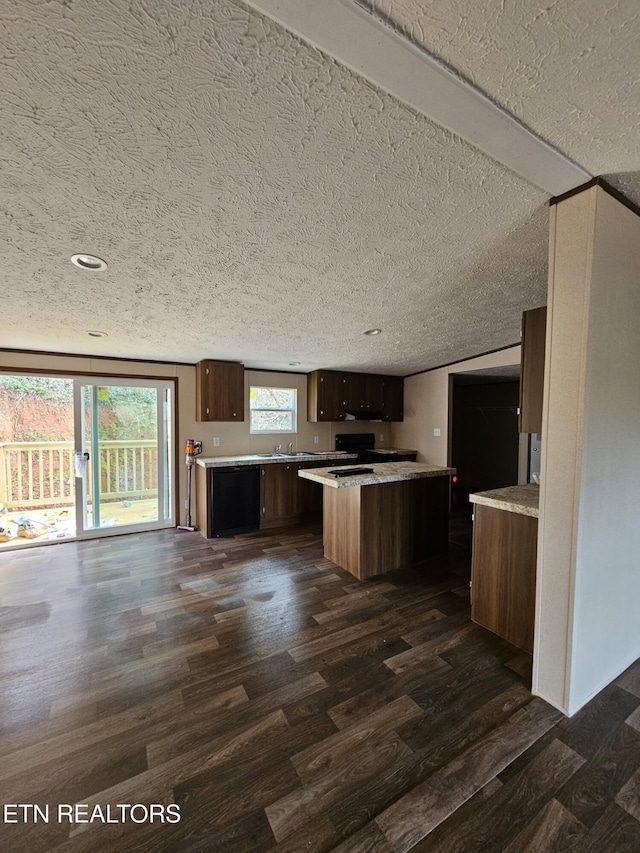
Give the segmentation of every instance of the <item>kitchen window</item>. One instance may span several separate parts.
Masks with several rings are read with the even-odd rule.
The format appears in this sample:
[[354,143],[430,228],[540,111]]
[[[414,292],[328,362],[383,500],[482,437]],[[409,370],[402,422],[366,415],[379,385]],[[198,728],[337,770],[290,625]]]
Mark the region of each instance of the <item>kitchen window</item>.
[[255,434],[286,433],[297,433],[297,389],[290,388],[250,386],[250,433]]

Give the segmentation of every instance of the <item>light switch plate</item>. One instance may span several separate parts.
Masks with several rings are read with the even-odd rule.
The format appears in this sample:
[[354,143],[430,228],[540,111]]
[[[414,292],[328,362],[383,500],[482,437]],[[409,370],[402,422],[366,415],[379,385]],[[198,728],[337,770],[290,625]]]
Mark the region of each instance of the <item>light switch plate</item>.
[[314,444],[319,444],[319,436],[315,435],[317,436],[314,436]]
[[220,438],[218,437],[214,437],[213,440],[213,446],[215,447],[219,447],[220,445]]
[[434,436],[436,437],[440,437],[441,433],[441,432],[440,428],[434,428]]

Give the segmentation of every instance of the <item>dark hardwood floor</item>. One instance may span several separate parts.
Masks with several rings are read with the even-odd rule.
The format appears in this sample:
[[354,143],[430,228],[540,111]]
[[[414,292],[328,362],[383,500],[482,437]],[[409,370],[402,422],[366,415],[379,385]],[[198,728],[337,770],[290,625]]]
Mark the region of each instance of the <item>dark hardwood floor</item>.
[[[320,528],[313,526],[206,541],[200,535],[167,531],[0,554],[0,803],[49,805],[49,823],[9,810],[0,826],[1,851],[166,851],[399,853],[403,851],[507,851],[640,851],[640,664],[635,665],[570,721],[529,692],[530,660],[523,653],[469,621],[468,581],[470,559],[468,529],[454,520],[449,554],[412,571],[398,572],[361,583],[323,558]],[[85,815],[100,805],[96,821],[71,825],[57,818],[58,804],[86,804]],[[142,821],[148,804],[180,806],[180,823]],[[141,822],[118,822],[118,804],[141,805],[135,814]]]

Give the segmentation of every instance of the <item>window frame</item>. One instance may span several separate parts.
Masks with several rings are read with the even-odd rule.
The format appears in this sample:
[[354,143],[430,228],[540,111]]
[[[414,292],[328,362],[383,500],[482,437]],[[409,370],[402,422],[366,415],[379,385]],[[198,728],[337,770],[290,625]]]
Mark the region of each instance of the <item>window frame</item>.
[[[257,385],[251,384],[249,390],[249,426],[251,435],[292,435],[297,434],[298,391],[297,387],[269,385]],[[287,391],[292,393],[293,397],[293,408],[270,408],[264,407],[252,408],[251,401],[251,394],[253,389],[260,390],[265,389],[271,391]],[[253,412],[291,412],[293,428],[289,430],[275,429],[258,429],[253,426]]]

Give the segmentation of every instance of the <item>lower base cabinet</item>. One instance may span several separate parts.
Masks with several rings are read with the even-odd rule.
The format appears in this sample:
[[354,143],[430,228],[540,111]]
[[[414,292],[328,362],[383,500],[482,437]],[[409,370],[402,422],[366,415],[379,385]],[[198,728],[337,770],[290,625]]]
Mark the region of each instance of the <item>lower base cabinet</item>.
[[[321,515],[323,508],[323,485],[298,477],[298,470],[305,468],[338,467],[342,465],[354,464],[354,458],[344,462],[337,460],[325,460],[314,462],[281,462],[261,465],[259,471],[259,528],[279,527],[299,522],[311,514]],[[211,480],[215,469],[196,466],[195,476],[196,484],[196,516],[197,526],[205,537],[211,538],[216,535],[213,530],[211,515]]]
[[479,504],[474,505],[471,590],[471,617],[474,622],[497,634],[524,651],[532,654],[534,630],[538,518]]
[[[323,508],[323,487],[321,484],[302,478],[298,476],[298,471],[302,469],[311,468],[327,467],[326,462],[321,463],[313,463],[310,465],[306,463],[296,463],[296,501],[297,511],[302,514],[321,513]],[[336,467],[339,467],[341,463],[337,462]]]
[[295,464],[283,463],[278,464],[262,465],[260,471],[260,527],[264,526],[279,519],[295,515],[294,475]]
[[[322,512],[322,485],[299,477],[297,472],[302,469],[326,467],[335,463],[325,461],[315,463],[303,462],[280,463],[261,466],[261,528],[280,526],[299,521],[306,515]],[[338,467],[341,463],[339,461],[334,464]]]

